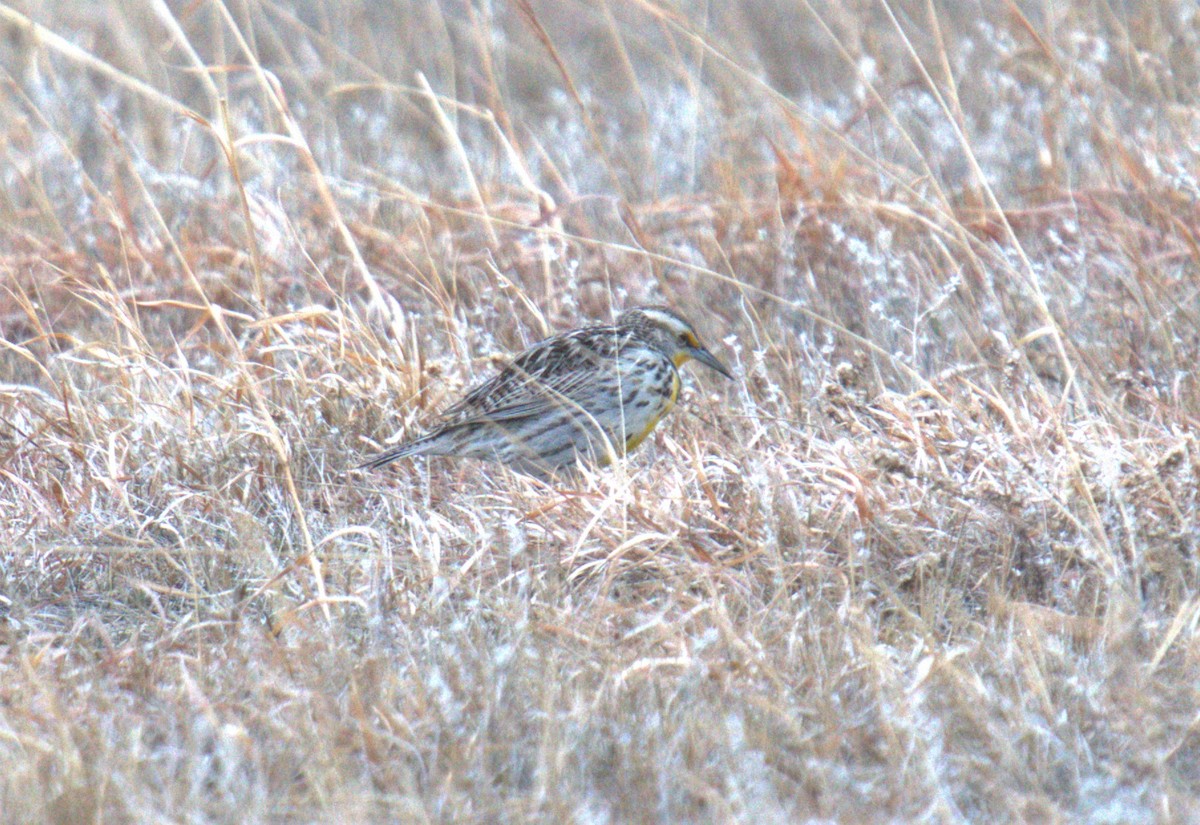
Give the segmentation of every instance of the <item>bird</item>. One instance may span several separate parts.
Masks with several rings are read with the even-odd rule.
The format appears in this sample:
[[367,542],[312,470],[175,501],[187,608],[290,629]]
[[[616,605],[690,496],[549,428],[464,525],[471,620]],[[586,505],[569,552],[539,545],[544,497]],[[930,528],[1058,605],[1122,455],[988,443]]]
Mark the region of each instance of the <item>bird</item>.
[[692,323],[666,306],[642,306],[622,312],[611,325],[593,325],[551,336],[518,354],[501,371],[443,411],[437,424],[424,434],[390,448],[360,465],[358,469],[374,469],[410,456],[457,456],[501,462],[524,474],[544,480],[561,473],[569,474],[584,464],[607,466],[642,443],[677,403],[681,387],[680,366],[692,359],[732,380],[732,372],[701,344]]

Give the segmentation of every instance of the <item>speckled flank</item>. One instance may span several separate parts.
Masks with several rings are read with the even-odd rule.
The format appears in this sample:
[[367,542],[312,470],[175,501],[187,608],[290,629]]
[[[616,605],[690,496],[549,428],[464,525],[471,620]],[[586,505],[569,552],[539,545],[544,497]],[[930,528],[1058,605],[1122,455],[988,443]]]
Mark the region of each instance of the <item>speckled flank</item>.
[[627,452],[635,448],[644,441],[676,404],[680,392],[681,384],[680,377],[677,371],[673,371],[671,393],[658,413],[650,420],[648,424],[640,433],[632,435],[626,440],[625,450]]

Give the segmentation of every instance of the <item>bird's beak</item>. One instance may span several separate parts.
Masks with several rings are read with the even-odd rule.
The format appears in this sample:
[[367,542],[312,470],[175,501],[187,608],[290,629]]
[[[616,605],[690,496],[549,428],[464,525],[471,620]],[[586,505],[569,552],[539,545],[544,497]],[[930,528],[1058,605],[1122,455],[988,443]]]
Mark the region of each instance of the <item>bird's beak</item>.
[[711,368],[729,379],[734,378],[730,372],[713,354],[703,347],[697,346],[687,348],[686,353],[702,364]]

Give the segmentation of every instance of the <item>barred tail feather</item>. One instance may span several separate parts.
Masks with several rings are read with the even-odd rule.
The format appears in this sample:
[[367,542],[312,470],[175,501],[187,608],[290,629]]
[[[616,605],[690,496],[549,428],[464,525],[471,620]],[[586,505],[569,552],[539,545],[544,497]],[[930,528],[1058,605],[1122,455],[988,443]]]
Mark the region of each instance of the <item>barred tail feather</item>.
[[358,465],[357,469],[376,469],[397,460],[408,457],[422,455],[444,455],[453,451],[453,445],[445,432],[435,432],[400,444],[375,456],[362,464]]

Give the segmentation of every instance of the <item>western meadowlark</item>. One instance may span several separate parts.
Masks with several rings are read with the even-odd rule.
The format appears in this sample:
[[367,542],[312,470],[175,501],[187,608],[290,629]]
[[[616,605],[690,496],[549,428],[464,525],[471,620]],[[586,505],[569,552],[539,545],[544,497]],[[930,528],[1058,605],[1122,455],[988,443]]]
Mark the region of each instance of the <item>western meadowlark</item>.
[[453,455],[503,462],[524,473],[543,478],[583,461],[606,465],[641,444],[676,403],[681,385],[678,367],[692,358],[731,379],[731,372],[700,343],[690,322],[666,307],[650,306],[627,310],[612,325],[587,327],[553,336],[522,352],[497,375],[476,388],[442,413],[443,422],[424,435],[396,446],[360,466],[372,469],[401,458],[419,455]]

